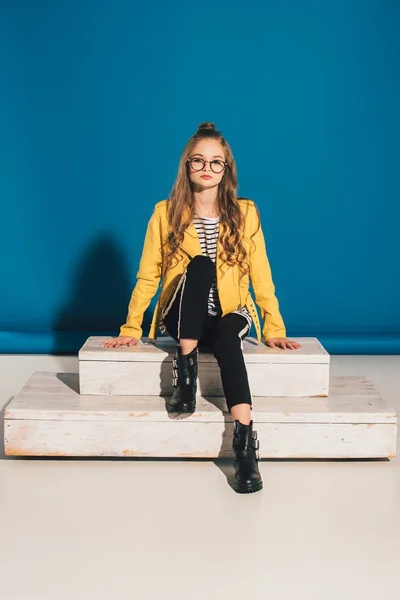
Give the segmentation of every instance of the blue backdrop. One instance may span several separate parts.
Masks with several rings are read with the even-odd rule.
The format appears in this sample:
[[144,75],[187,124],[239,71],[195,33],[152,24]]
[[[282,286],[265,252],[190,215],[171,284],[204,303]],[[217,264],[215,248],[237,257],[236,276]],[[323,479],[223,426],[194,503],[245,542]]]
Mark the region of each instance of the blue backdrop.
[[[288,336],[317,336],[331,353],[400,353],[399,203],[399,106],[400,4],[395,0],[302,0],[258,1],[224,0],[214,3],[64,0],[0,1],[0,128],[1,244],[0,352],[76,352],[88,335],[116,335],[125,317],[138,266],[147,222],[156,202],[169,196],[183,146],[202,120],[213,120],[231,145],[238,166],[239,194],[255,200],[260,209],[274,281]],[[144,333],[148,332],[155,297],[144,317]]]

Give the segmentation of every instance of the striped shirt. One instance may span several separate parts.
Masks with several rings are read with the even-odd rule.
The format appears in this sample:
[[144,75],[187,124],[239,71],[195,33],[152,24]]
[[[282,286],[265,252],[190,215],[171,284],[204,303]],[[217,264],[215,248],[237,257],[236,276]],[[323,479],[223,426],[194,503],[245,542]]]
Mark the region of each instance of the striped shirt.
[[[219,217],[203,217],[195,216],[193,220],[200,242],[202,254],[210,257],[215,264],[216,261],[217,240],[219,233]],[[217,287],[217,282],[216,273],[215,273],[208,299],[208,314],[214,316],[221,315],[222,313]]]
[[[217,243],[219,232],[219,227],[220,217],[208,217],[194,216],[193,222],[197,232],[201,246],[202,254],[208,256],[216,263]],[[217,284],[216,272],[210,290],[208,300],[208,315],[217,316],[222,314],[222,310],[218,293]],[[252,318],[246,306],[231,312],[243,315],[246,319],[250,328],[252,324]],[[159,326],[162,333],[166,333],[166,328],[160,316]]]
[[[203,255],[207,255],[216,263],[217,242],[219,233],[219,227],[220,217],[207,217],[195,216],[193,219],[196,230],[198,234]],[[211,315],[221,315],[222,313],[217,287],[216,273],[210,290],[208,301],[208,313]],[[248,322],[250,328],[253,320],[246,306],[231,312],[242,314]]]

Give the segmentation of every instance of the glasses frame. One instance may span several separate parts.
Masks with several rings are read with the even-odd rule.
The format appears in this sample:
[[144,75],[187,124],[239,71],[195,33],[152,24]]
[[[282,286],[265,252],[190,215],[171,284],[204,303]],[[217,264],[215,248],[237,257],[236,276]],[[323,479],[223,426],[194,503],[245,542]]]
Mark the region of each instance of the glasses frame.
[[[187,158],[186,163],[189,163],[192,168],[194,172],[199,172],[203,171],[206,165],[206,163],[208,163],[212,172],[216,174],[219,174],[224,172],[228,164],[227,161],[224,161],[220,159],[214,159],[211,161],[207,161],[200,157]],[[215,161],[217,161],[224,164],[224,168],[222,170],[217,172],[212,169],[211,163]],[[199,160],[203,162],[203,165],[201,169],[194,169],[190,163],[194,160]]]

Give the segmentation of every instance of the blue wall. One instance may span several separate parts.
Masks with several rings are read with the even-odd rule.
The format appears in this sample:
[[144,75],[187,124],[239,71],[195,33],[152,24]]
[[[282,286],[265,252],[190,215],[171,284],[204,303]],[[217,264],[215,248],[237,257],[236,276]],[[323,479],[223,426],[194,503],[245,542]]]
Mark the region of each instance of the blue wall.
[[[399,203],[399,56],[400,4],[395,0],[278,1],[222,1],[202,6],[191,2],[145,3],[129,0],[0,1],[0,149],[1,237],[0,352],[76,352],[88,335],[116,335],[125,318],[142,248],[144,234],[154,203],[168,196],[184,144],[202,120],[213,120],[230,142],[238,165],[239,195],[250,197],[259,204],[275,284],[288,336],[318,336],[330,352],[391,353],[400,352]],[[147,333],[156,297],[145,314],[144,329]]]

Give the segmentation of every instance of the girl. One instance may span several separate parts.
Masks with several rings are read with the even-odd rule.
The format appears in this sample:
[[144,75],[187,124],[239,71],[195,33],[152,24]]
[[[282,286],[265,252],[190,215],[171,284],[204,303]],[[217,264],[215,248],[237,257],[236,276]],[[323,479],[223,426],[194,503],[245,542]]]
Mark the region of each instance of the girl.
[[220,367],[221,378],[228,409],[234,422],[233,443],[236,491],[242,493],[258,491],[263,486],[258,467],[258,441],[251,417],[252,400],[243,353],[243,340],[254,321],[258,339],[261,343],[261,329],[256,308],[249,290],[250,279],[263,321],[263,333],[267,346],[295,350],[301,345],[287,338],[273,282],[258,210],[253,200],[237,197],[237,170],[230,146],[212,122],[201,124],[187,143],[182,154],[176,179],[169,198],[156,204],[148,224],[136,285],[131,296],[126,323],[120,329],[120,335],[102,343],[104,347],[134,346],[142,336],[143,316],[162,279],[162,288],[154,313],[148,340],[157,338],[157,329],[172,336],[177,343],[173,364],[173,394],[167,401],[167,411],[173,413],[194,413],[196,405],[198,352],[201,347],[210,347]]

